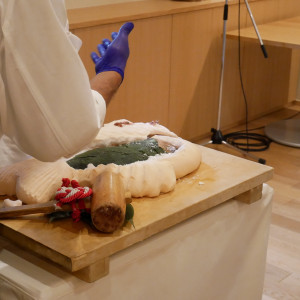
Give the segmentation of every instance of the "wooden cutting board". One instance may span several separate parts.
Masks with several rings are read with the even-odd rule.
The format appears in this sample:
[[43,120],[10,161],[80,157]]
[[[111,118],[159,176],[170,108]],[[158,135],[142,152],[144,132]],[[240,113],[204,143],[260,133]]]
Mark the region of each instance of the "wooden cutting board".
[[83,280],[91,282],[108,273],[109,256],[149,237],[206,210],[233,198],[250,203],[259,199],[261,195],[262,184],[272,178],[273,168],[208,148],[200,146],[202,150],[203,160],[198,170],[187,176],[178,180],[175,188],[172,192],[153,198],[134,198],[132,204],[135,211],[134,221],[135,229],[130,223],[112,234],[105,234],[95,231],[83,222],[74,223],[71,219],[62,220],[49,223],[47,218],[43,215],[33,215],[12,219],[0,221],[0,234],[15,243],[58,264]]

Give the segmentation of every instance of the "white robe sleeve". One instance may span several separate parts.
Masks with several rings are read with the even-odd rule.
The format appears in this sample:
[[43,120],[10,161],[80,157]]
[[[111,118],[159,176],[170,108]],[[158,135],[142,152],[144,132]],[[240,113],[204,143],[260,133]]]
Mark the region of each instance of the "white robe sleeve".
[[91,90],[88,76],[67,29],[67,20],[63,0],[45,0],[41,1],[31,0],[3,0],[0,4],[2,35],[0,44],[1,58],[1,71],[2,89],[0,103],[0,116],[2,132],[14,140],[17,145],[26,153],[42,161],[53,161],[64,156],[69,156],[79,151],[94,139],[103,124],[106,111],[105,101],[99,93]]

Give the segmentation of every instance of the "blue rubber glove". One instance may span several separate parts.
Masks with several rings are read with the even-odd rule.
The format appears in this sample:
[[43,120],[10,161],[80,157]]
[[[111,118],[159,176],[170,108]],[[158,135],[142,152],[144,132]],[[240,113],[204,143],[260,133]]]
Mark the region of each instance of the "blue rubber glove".
[[95,64],[95,68],[96,74],[106,71],[116,71],[121,75],[123,81],[125,68],[129,54],[129,50],[128,37],[134,26],[134,24],[130,22],[123,24],[118,33],[114,32],[111,34],[112,40],[107,39],[103,39],[101,45],[100,43],[97,47],[101,57],[99,57],[97,53],[93,52],[91,54],[92,59]]

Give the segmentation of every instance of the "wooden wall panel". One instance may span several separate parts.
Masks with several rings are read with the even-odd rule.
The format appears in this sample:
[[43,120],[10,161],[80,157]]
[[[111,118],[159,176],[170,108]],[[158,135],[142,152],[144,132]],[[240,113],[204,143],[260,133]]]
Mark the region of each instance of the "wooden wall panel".
[[[133,121],[141,121],[145,122],[153,120],[158,120],[161,124],[168,125],[169,95],[169,83],[172,16],[143,19],[134,21],[135,27],[130,36],[130,57],[126,68],[124,81],[107,110],[106,122],[123,118]],[[111,32],[118,30],[122,23],[117,23],[74,30],[73,32],[82,39],[83,45],[80,51],[80,55],[88,71],[90,78],[94,75],[94,63],[89,59],[90,52],[95,50],[96,46],[103,37],[110,37]]]
[[289,89],[288,102],[292,102],[296,100],[300,101],[300,52],[297,48],[292,51],[292,56],[290,74],[290,82]]
[[[170,128],[179,133],[182,137],[192,140],[197,139],[210,131],[212,127],[216,128],[217,122],[220,86],[220,78],[222,51],[223,15],[223,7],[211,9],[174,15],[173,20],[172,70],[171,77],[170,100]],[[222,105],[221,126],[235,123],[241,120],[243,109],[243,102],[241,102],[241,91],[239,83],[238,62],[238,51],[237,44],[226,40],[226,48],[224,70],[224,81],[222,97]],[[230,6],[227,24],[227,30],[237,27],[238,13],[237,6]],[[187,48],[180,47],[180,45],[187,45]]]
[[[135,28],[130,37],[131,54],[125,74],[125,80],[108,108],[106,122],[117,119],[124,118],[134,121],[145,121],[157,120],[185,139],[196,140],[210,133],[210,129],[217,126],[221,62],[223,22],[223,1],[204,1],[202,6],[201,2],[153,1],[146,1],[145,9],[150,11],[136,12],[136,1],[132,8]],[[299,55],[294,55],[290,49],[267,47],[269,58],[264,59],[259,44],[241,42],[241,68],[248,105],[250,120],[271,112],[285,105],[295,94],[299,68]],[[238,41],[226,39],[226,50],[222,107],[221,130],[229,127],[245,121],[245,105],[239,76]],[[105,19],[101,25],[94,26],[96,20],[88,24],[88,15],[83,16],[87,27],[80,26],[72,31],[84,41],[80,54],[91,78],[94,73],[94,66],[89,57],[90,52],[94,50],[99,40],[117,30],[123,22],[119,23],[122,18],[120,13],[123,8],[119,7],[117,19]],[[258,25],[280,19],[300,15],[300,0],[257,0],[249,2],[255,20]],[[229,1],[229,17],[226,30],[236,29],[238,25],[238,1]],[[243,1],[241,1],[241,27],[253,26]],[[129,2],[124,7],[124,22],[130,19],[131,6]],[[80,11],[73,11],[71,15],[77,22],[80,15]],[[158,11],[161,4],[164,11]],[[138,7],[142,9],[141,0]]]
[[[299,71],[299,66],[292,68],[293,63],[298,64],[297,57],[292,55],[293,50],[278,47],[274,47],[266,45],[266,49],[268,53],[268,59],[264,58],[257,39],[257,43],[250,43],[248,42],[242,43],[242,72],[245,86],[249,109],[249,118],[253,119],[273,111],[285,105],[290,99],[292,95],[291,86],[295,86],[295,73]],[[287,17],[299,15],[300,11],[300,5],[293,0],[281,1],[266,0],[250,3],[251,10],[259,30],[259,24],[270,22]],[[246,22],[245,26],[249,27],[253,26],[248,12],[245,6],[243,8],[246,14]],[[294,6],[294,10],[289,9]],[[291,73],[291,67],[293,70]]]
[[[300,1],[298,0],[277,0],[278,2],[278,14],[279,19],[289,18],[294,16],[298,16],[300,13]],[[270,1],[272,0],[268,0]]]
[[[216,129],[217,123],[220,80],[222,41],[223,23],[223,6],[212,9],[173,15],[172,61],[170,93],[169,128],[188,140],[196,140],[208,134],[212,126]],[[248,109],[248,116],[250,120],[271,112],[283,106],[289,98],[290,74],[292,51],[288,49],[273,47],[267,47],[269,58],[265,59],[262,53],[259,43],[245,43],[241,42],[241,71]],[[227,40],[224,70],[224,81],[222,99],[221,122],[221,130],[246,121],[246,108],[241,86],[239,67],[238,41]],[[251,9],[257,24],[279,18],[279,2],[272,9],[271,1],[251,2]],[[229,10],[229,15],[227,23],[227,31],[238,27],[238,5],[230,5]],[[241,27],[252,26],[246,6],[242,4],[240,21]],[[188,45],[188,47],[181,47],[181,45]]]
[[220,50],[221,34],[220,27],[216,21],[217,19],[222,20],[222,13],[220,9],[211,9],[174,15],[173,20],[172,45],[171,63],[172,67],[171,74],[170,97],[169,122],[169,128],[181,136],[189,139],[202,134],[210,130],[210,126],[216,122],[216,115],[219,85],[221,54]]

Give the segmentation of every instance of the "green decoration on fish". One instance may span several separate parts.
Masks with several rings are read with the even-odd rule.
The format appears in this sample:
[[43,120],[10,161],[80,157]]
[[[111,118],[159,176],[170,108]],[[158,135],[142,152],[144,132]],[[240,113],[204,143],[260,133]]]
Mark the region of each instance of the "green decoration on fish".
[[102,148],[93,149],[77,155],[71,159],[66,162],[75,169],[85,169],[90,163],[97,167],[100,164],[106,165],[112,163],[119,165],[126,165],[138,161],[142,161],[147,160],[149,156],[153,156],[159,154],[166,153],[164,149],[159,146],[157,140],[150,138],[145,140],[132,142],[127,144]]

